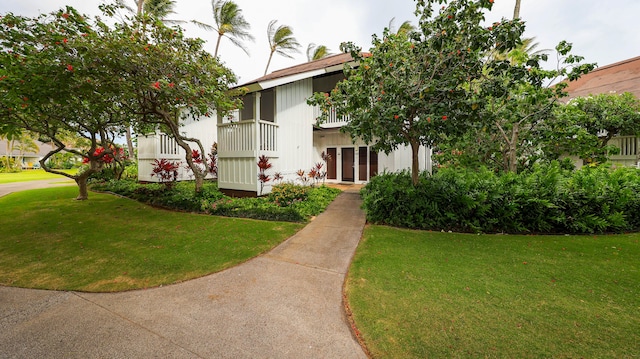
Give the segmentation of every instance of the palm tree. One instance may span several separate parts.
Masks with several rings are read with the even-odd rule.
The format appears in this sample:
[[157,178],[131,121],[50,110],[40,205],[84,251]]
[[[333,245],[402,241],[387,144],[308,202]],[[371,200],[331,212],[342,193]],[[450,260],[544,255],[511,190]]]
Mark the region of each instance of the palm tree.
[[324,45],[320,45],[316,46],[314,43],[310,43],[307,48],[307,55],[308,61],[312,61],[324,58],[331,54],[329,49]]
[[502,60],[508,60],[513,63],[521,64],[526,62],[531,56],[536,55],[541,55],[545,53],[552,51],[548,49],[535,50],[539,46],[539,42],[534,42],[536,38],[532,37],[530,38],[524,38],[520,44],[516,47],[507,53],[502,52],[493,54],[493,59],[501,61]]
[[163,21],[164,22],[178,22],[175,20],[166,20],[167,15],[175,14],[176,0],[134,0],[135,5],[135,9],[127,5],[124,0],[116,0],[116,4],[121,6],[128,10],[128,11],[137,15],[147,14]]
[[[134,0],[136,7],[135,12],[134,9],[126,5],[125,0],[116,0],[116,4],[122,6],[129,11],[139,16],[143,14],[147,14],[163,21],[168,22],[177,22],[174,20],[165,20],[166,16],[175,13],[175,0]],[[127,144],[128,155],[130,159],[133,159],[134,152],[131,129],[128,125],[125,132],[125,136]]]
[[513,19],[520,18],[520,10],[521,0],[516,0],[514,10]]
[[270,53],[264,75],[266,75],[274,53],[290,58],[294,58],[288,52],[299,52],[299,47],[301,46],[293,36],[293,31],[289,26],[281,25],[276,28],[275,27],[277,20],[271,20],[268,26],[267,32],[270,48]]
[[394,25],[395,17],[390,20],[388,28],[389,28],[389,31],[394,32],[397,34],[407,34],[416,30],[416,27],[409,21],[408,20],[403,22],[400,26],[396,32],[394,29]]
[[143,12],[151,15],[159,19],[165,20],[167,16],[171,14],[175,14],[175,0],[137,0],[138,3],[143,2]]
[[215,49],[214,57],[218,55],[218,51],[221,40],[223,36],[227,36],[232,43],[243,50],[249,56],[249,52],[240,40],[249,40],[254,41],[254,37],[249,33],[250,25],[244,18],[241,10],[235,2],[231,1],[212,0],[211,2],[215,26],[213,26],[196,21],[192,21],[205,30],[218,32],[218,36]]

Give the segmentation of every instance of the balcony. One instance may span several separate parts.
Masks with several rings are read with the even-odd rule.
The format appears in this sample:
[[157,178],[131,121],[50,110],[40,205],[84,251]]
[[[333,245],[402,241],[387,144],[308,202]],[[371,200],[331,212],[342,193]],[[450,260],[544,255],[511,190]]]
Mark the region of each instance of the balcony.
[[[349,116],[338,116],[336,113],[335,108],[332,107],[329,112],[329,115],[326,121],[322,123],[319,127],[325,129],[334,128],[338,128],[342,127],[347,124],[349,120]],[[314,108],[314,118],[318,118],[322,114],[320,109],[317,105]]]
[[264,154],[270,157],[277,157],[277,147],[278,125],[274,123],[261,120],[257,122],[253,120],[218,124],[218,151],[219,157],[255,157]]
[[610,157],[612,162],[621,164],[627,166],[636,166],[638,159],[638,150],[640,146],[639,142],[637,137],[633,136],[618,136],[620,137],[615,137],[610,140],[609,144],[616,146],[620,149],[620,153],[617,155],[613,155]]

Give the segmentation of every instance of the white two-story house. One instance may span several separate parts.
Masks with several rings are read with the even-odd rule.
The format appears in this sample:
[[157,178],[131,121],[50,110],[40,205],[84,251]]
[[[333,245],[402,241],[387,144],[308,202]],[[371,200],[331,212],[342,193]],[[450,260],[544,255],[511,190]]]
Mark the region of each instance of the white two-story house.
[[[392,172],[411,168],[411,150],[405,146],[387,155],[372,151],[370,146],[362,142],[353,143],[349,135],[339,131],[349,118],[331,118],[325,123],[317,125],[317,109],[307,104],[307,100],[314,92],[330,92],[340,80],[344,79],[343,68],[345,64],[357,66],[350,54],[339,54],[277,71],[242,85],[249,90],[243,98],[244,107],[226,117],[218,117],[216,123],[210,119],[200,121],[196,135],[205,143],[218,142],[218,187],[226,193],[234,195],[255,195],[261,192],[258,178],[258,157],[266,155],[273,167],[266,172],[272,177],[277,172],[283,176],[283,181],[301,183],[297,173],[301,170],[307,173],[317,163],[323,163],[327,183],[363,183],[382,171]],[[171,148],[164,134],[139,139],[140,145],[150,149],[150,156],[140,157],[139,180],[154,181],[142,171],[144,158],[161,158]],[[422,170],[431,170],[431,149],[420,148],[420,166]],[[263,193],[268,193],[274,181],[265,184]],[[171,158],[178,158],[180,152],[178,147]],[[322,158],[322,152],[329,155],[326,164]]]

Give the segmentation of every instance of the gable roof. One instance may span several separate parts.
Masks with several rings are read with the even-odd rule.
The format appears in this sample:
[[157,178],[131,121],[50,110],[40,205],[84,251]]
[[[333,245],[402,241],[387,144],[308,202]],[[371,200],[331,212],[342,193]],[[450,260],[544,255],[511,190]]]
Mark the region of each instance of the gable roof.
[[[36,140],[35,142],[38,147],[38,151],[37,153],[30,151],[23,153],[23,156],[28,157],[38,157],[42,158],[43,157],[50,152],[54,148],[50,144],[41,142]],[[0,156],[7,156],[7,140],[3,139],[0,142]],[[8,156],[16,156],[20,155],[20,150],[14,149]]]
[[[237,87],[246,87],[252,92],[270,88],[323,74],[341,71],[345,63],[352,62],[355,60],[350,53],[339,53],[341,54],[332,55],[321,59],[308,62],[302,64],[279,70],[273,72],[264,76]],[[363,53],[364,56],[371,56],[367,53]]]
[[581,97],[587,96],[593,94],[597,94],[613,92],[620,93],[629,92],[633,93],[636,97],[640,98],[640,56],[601,67],[581,77],[575,81],[568,82],[569,86],[565,89],[569,94],[570,98]]

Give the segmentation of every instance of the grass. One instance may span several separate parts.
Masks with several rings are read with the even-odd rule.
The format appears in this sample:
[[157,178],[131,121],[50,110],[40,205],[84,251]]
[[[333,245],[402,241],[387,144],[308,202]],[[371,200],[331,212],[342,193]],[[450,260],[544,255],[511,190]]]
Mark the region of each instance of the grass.
[[473,235],[405,230],[381,226],[368,226],[353,262],[346,286],[348,301],[357,328],[374,358],[635,358],[640,354],[640,235],[572,236]]
[[0,219],[2,234],[0,238],[0,285],[34,288],[96,292],[108,292],[152,287],[179,282],[222,270],[247,260],[272,248],[299,230],[303,225],[293,223],[271,222],[174,212],[155,209],[134,201],[111,195],[92,193],[89,201],[75,201],[76,186],[19,192],[0,198]]
[[[20,172],[12,173],[0,173],[0,184],[6,183],[21,182],[40,180],[67,178],[60,175],[49,173],[40,168],[35,170],[25,170]],[[69,170],[61,170],[64,172],[71,174],[75,174],[78,169],[73,169]]]

